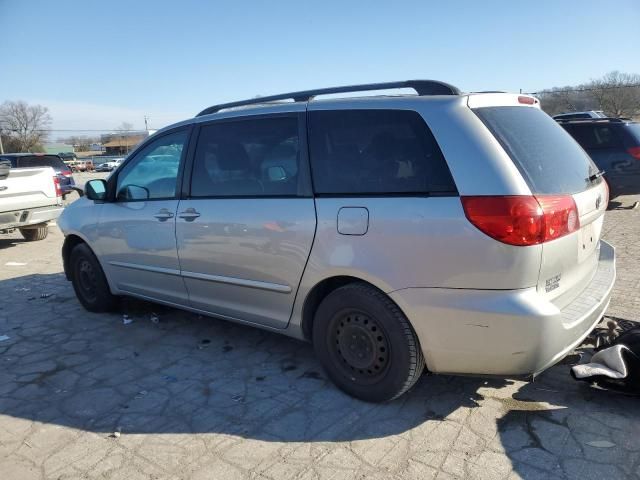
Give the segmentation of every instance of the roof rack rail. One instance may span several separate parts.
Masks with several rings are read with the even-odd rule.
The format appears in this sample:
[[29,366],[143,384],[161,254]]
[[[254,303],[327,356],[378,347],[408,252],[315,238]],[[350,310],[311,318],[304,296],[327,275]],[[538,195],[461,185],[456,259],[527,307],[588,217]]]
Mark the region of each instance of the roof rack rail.
[[598,117],[596,118],[555,118],[554,120],[559,123],[595,123],[599,122],[604,123],[608,122],[611,123],[623,123],[633,121],[629,118],[625,117]]
[[235,107],[265,103],[274,101],[291,99],[297,102],[308,101],[319,95],[324,95],[342,93],[381,90],[403,88],[411,88],[415,90],[419,96],[434,95],[460,95],[459,89],[454,86],[443,82],[432,80],[407,80],[403,81],[366,84],[327,88],[295,92],[262,97],[227,103],[211,106],[200,112],[197,116],[201,116],[217,112],[221,110]]

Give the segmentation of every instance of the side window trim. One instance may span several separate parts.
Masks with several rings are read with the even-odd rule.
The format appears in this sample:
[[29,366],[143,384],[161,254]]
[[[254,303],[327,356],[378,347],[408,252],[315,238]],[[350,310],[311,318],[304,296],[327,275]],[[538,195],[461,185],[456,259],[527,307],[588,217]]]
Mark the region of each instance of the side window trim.
[[176,193],[173,197],[165,198],[156,198],[139,200],[131,199],[126,202],[154,201],[161,200],[170,200],[182,198],[181,186],[188,152],[191,146],[193,134],[193,124],[179,127],[167,131],[158,136],[153,135],[136,147],[123,162],[117,170],[115,174],[111,176],[107,182],[107,198],[109,202],[117,202],[116,195],[117,184],[119,175],[124,169],[126,165],[134,161],[145,148],[152,143],[166,136],[180,132],[185,131],[187,136],[185,141],[185,145],[182,150],[177,174],[176,185]]
[[[313,194],[307,138],[307,123],[306,110],[301,112],[296,111],[242,116],[212,120],[195,124],[191,136],[184,173],[182,180],[182,192],[181,199],[232,199],[255,198],[312,198]],[[195,154],[201,131],[203,127],[220,124],[283,117],[295,118],[298,124],[299,160],[298,170],[300,174],[298,193],[294,195],[250,195],[191,197],[191,187],[195,158]]]

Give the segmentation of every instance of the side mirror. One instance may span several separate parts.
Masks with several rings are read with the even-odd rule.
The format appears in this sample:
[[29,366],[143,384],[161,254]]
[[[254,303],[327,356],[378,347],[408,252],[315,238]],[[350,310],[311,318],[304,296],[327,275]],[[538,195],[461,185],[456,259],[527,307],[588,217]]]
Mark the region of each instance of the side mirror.
[[286,172],[284,168],[280,166],[270,166],[267,170],[267,175],[270,181],[279,181],[286,180],[287,176]]
[[11,164],[9,160],[1,160],[0,158],[0,180],[4,180],[9,176],[11,167]]
[[85,194],[88,199],[95,201],[104,201],[106,198],[106,190],[107,184],[105,180],[101,179],[95,179],[87,182],[85,186]]

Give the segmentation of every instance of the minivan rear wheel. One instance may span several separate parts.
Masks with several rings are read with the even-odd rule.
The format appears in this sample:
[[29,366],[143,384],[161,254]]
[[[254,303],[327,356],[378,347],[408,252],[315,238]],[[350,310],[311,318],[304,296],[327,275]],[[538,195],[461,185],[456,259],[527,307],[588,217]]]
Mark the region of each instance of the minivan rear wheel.
[[116,305],[117,301],[117,297],[111,294],[105,275],[97,259],[89,247],[84,243],[80,243],[73,248],[70,256],[71,278],[72,284],[78,299],[84,308],[92,312],[103,312],[112,310]]
[[423,355],[417,338],[408,320],[395,303],[382,292],[364,283],[352,283],[335,290],[323,299],[316,312],[312,331],[314,348],[328,375],[337,386],[350,395],[371,402],[383,402],[395,399],[411,388],[422,374],[425,364]]

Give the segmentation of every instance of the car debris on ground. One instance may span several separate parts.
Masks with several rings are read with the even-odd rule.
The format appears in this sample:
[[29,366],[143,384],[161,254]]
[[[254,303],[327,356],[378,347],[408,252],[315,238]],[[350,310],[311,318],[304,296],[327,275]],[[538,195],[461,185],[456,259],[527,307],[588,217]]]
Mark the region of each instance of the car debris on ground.
[[640,394],[640,327],[633,327],[615,335],[615,322],[609,321],[608,326],[610,336],[604,341],[600,347],[596,347],[597,351],[588,363],[575,365],[571,368],[571,374],[574,379],[591,383],[601,388],[616,391],[633,394]]

